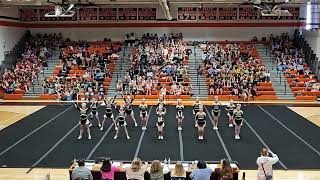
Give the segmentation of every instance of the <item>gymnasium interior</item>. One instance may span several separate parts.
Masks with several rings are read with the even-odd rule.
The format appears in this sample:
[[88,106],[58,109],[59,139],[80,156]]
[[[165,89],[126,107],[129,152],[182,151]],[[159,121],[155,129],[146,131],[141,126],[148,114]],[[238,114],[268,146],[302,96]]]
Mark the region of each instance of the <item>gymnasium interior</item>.
[[[211,174],[208,179],[219,180],[264,180],[269,178],[259,160],[264,149],[268,151],[268,158],[277,158],[270,171],[273,180],[320,180],[320,172],[320,1],[316,0],[0,0],[0,180],[97,180],[156,179],[152,174],[155,164],[160,161],[161,179],[169,180],[194,179],[199,163],[204,161]],[[130,178],[128,171],[138,159],[145,169],[141,178]],[[87,169],[91,178],[76,177],[76,170],[82,166]],[[104,178],[103,168],[106,162],[116,170],[108,178]],[[186,175],[177,178],[173,175],[179,164]],[[227,166],[230,170],[230,177],[222,176]]]

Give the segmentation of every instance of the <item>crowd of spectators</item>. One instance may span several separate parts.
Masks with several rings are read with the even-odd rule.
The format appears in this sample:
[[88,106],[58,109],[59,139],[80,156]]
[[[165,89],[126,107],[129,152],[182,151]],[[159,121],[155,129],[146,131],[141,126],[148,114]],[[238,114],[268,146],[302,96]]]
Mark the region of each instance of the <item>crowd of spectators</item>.
[[106,39],[102,42],[88,42],[84,41],[78,42],[67,40],[63,42],[60,50],[61,52],[59,59],[59,64],[57,72],[52,76],[43,82],[43,94],[58,94],[59,99],[64,100],[69,100],[78,99],[80,94],[84,94],[87,99],[97,95],[102,98],[105,94],[106,90],[104,85],[105,79],[111,78],[112,73],[111,66],[113,63],[113,59],[118,57],[117,53],[119,49],[114,48],[110,40]]
[[31,89],[31,84],[37,80],[39,73],[43,71],[43,68],[47,66],[47,60],[51,55],[52,51],[58,46],[62,38],[60,34],[38,34],[34,36],[30,35],[27,39],[28,39],[25,43],[25,47],[21,53],[20,57],[12,68],[5,69],[3,75],[1,79],[1,86],[3,90],[4,88],[5,93],[9,94],[13,93],[17,89],[23,90],[27,92]]
[[183,95],[192,95],[192,88],[189,82],[188,71],[188,66],[187,59],[192,50],[186,49],[186,44],[182,41],[183,37],[182,34],[174,34],[159,36],[156,34],[150,34],[148,33],[143,35],[141,39],[135,42],[135,46],[132,50],[130,56],[130,68],[126,73],[123,81],[119,81],[117,86],[118,92],[125,94],[152,95],[153,93],[158,94],[160,90],[165,95],[174,95],[178,96]]
[[288,33],[284,33],[280,36],[272,37],[270,39],[272,43],[272,49],[275,60],[277,64],[277,69],[285,74],[289,78],[295,80],[289,82],[291,87],[307,87],[307,90],[312,91],[319,91],[320,85],[315,78],[314,74],[312,72],[308,67],[306,63],[304,54],[303,50],[296,47],[293,42],[290,38]]
[[[248,45],[245,49],[241,49],[239,44],[222,44],[214,43],[212,44],[202,45],[203,52],[202,57],[204,67],[199,67],[198,70],[200,75],[203,74],[208,80],[209,95],[220,95],[225,94],[237,96],[241,97],[246,99],[250,97],[257,96],[257,88],[258,82],[270,82],[270,74],[263,64],[262,64],[260,59],[258,59],[254,56],[252,50],[254,49]],[[203,73],[204,70],[207,73]]]

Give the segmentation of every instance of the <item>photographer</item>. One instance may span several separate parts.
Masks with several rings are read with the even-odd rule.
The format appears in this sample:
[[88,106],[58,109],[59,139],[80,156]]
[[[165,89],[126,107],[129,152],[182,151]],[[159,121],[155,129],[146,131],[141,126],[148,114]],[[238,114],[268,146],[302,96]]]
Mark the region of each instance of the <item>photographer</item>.
[[261,155],[262,156],[258,157],[256,162],[258,166],[257,176],[257,180],[272,180],[273,178],[273,172],[272,168],[273,164],[277,163],[279,160],[278,156],[271,151],[271,150],[264,148],[260,151]]

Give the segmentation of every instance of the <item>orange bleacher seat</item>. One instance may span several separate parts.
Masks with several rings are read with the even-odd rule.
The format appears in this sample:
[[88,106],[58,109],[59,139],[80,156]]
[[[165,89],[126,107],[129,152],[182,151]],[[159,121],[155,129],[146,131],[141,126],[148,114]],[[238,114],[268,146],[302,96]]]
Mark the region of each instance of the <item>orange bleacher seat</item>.
[[304,91],[303,90],[302,95],[307,96],[320,96],[320,91]]
[[274,91],[258,91],[257,93],[258,97],[260,95],[276,95],[276,92]]
[[46,100],[53,99],[57,99],[58,95],[56,94],[43,94],[38,97],[41,99],[48,99]]
[[272,83],[270,82],[258,82],[258,86],[272,86]]
[[260,91],[274,91],[274,88],[271,86],[257,86],[257,90]]
[[13,93],[16,94],[24,94],[25,92],[25,90],[19,89],[15,89]]
[[296,100],[310,101],[315,101],[317,98],[317,96],[296,96]]
[[262,95],[260,96],[256,96],[255,99],[258,100],[275,100],[279,98],[275,95]]
[[17,100],[22,99],[23,95],[24,94],[4,94],[4,98],[3,96],[4,100]]

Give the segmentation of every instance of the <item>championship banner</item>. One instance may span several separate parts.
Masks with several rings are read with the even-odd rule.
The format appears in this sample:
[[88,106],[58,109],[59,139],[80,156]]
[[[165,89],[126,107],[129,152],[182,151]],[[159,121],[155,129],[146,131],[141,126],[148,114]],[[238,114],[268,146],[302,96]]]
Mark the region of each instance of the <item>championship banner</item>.
[[259,16],[258,15],[258,10],[256,8],[252,7],[239,7],[239,20],[257,20]]
[[59,19],[56,17],[45,17],[45,14],[50,12],[53,11],[54,11],[54,7],[46,7],[48,8],[43,8],[39,9],[40,22],[41,21],[56,21]]
[[201,20],[217,20],[217,14],[218,16],[217,9],[218,8],[206,7],[204,8],[198,8],[198,19]]
[[99,8],[98,10],[98,14],[99,20],[105,20],[116,21],[117,19],[117,8]]
[[219,8],[218,14],[219,18],[217,19],[222,20],[237,20],[237,9],[239,8],[235,7],[228,7],[224,8]]
[[177,20],[184,21],[193,21],[197,20],[197,7],[179,7],[178,9],[177,16]]
[[97,8],[83,8],[79,9],[79,20],[82,21],[94,20],[98,20],[98,12]]
[[138,8],[138,20],[156,20],[156,8]]
[[22,8],[24,9],[20,9],[19,12],[20,17],[20,21],[38,21],[38,13],[37,9],[27,8]]
[[137,8],[118,8],[118,19],[121,20],[137,20]]
[[283,20],[299,20],[300,18],[300,8],[298,7],[282,7],[284,8],[280,8],[283,9],[287,10],[293,15],[291,16],[284,16],[280,18]]

